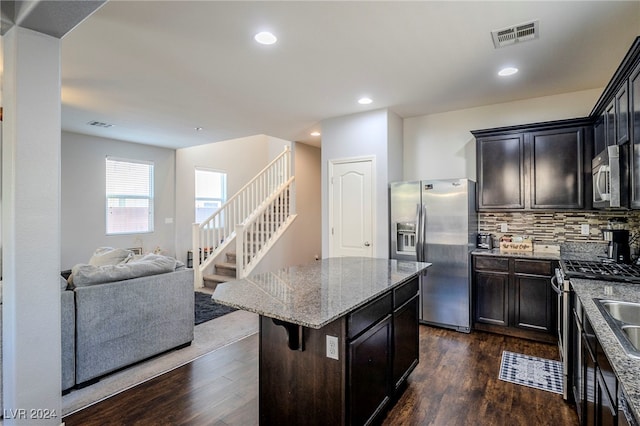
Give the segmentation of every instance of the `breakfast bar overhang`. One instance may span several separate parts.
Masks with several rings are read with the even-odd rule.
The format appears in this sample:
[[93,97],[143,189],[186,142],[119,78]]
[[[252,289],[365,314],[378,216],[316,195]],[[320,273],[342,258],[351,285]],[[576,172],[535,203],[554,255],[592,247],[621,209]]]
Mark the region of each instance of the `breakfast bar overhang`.
[[408,376],[418,363],[418,274],[426,273],[429,263],[353,257],[325,259],[272,272],[258,274],[242,279],[218,285],[212,297],[216,302],[259,314],[259,424],[354,425],[368,424],[380,418],[400,391]]

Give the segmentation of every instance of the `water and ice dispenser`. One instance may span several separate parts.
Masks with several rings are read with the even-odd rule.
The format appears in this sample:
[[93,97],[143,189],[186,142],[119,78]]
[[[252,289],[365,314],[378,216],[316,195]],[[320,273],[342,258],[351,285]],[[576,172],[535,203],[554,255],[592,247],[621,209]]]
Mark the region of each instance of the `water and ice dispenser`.
[[415,222],[396,222],[396,229],[397,234],[396,245],[397,243],[396,251],[399,253],[415,253],[417,240],[416,233],[416,226]]

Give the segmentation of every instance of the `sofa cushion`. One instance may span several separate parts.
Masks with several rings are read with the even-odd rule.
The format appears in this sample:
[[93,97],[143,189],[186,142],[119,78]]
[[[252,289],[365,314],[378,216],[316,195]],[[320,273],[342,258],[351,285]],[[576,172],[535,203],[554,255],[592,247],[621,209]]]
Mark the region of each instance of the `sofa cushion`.
[[132,260],[128,262],[114,265],[95,266],[88,264],[80,264],[76,265],[72,268],[73,286],[78,287],[109,282],[125,280],[140,277],[160,274],[174,271],[176,267],[176,259],[161,255],[151,254],[147,254],[138,259]]
[[103,247],[99,247],[94,253],[87,264],[94,266],[116,265],[122,262],[127,261],[132,255],[133,257],[133,252],[130,250],[119,248]]

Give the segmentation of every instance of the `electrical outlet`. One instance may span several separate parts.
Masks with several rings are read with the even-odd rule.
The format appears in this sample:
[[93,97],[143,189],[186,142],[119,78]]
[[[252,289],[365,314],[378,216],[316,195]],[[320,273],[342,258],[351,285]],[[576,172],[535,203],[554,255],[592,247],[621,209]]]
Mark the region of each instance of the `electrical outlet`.
[[326,354],[327,358],[336,359],[334,360],[339,360],[338,345],[338,337],[334,336],[326,335]]
[[589,224],[582,224],[581,227],[581,235],[589,235],[590,233]]
[[508,232],[508,224],[506,223],[501,223],[500,228],[502,233],[504,233]]

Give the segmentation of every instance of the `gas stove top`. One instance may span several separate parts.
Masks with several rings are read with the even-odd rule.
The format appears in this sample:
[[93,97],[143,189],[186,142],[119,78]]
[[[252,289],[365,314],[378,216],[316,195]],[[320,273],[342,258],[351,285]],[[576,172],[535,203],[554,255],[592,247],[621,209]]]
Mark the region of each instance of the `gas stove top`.
[[561,263],[562,270],[565,276],[572,278],[577,278],[596,279],[608,281],[626,281],[640,284],[640,265],[598,261],[571,260],[563,259]]

